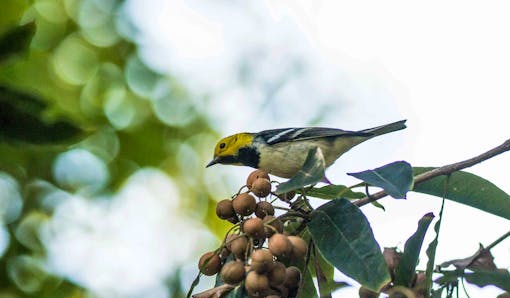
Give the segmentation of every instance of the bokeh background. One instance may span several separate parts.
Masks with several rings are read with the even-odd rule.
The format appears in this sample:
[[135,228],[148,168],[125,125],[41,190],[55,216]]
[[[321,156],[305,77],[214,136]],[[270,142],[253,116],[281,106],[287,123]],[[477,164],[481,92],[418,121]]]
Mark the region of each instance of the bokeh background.
[[[0,85],[26,113],[35,113],[38,122],[27,122],[31,134],[12,133],[10,126],[1,127],[0,154],[0,297],[183,297],[197,272],[196,262],[201,253],[215,248],[229,226],[214,217],[215,202],[230,196],[242,185],[250,169],[218,166],[205,169],[218,137],[240,131],[254,131],[277,127],[318,125],[352,129],[361,129],[408,118],[408,129],[366,143],[352,150],[327,171],[332,182],[349,185],[357,182],[345,174],[377,167],[396,160],[405,160],[416,166],[439,166],[471,157],[498,145],[509,137],[510,55],[508,5],[504,0],[479,3],[432,1],[423,4],[406,1],[373,2],[320,0],[316,1],[96,0],[2,0],[0,12],[0,35],[19,25],[35,23],[35,34],[24,52],[0,58]],[[453,202],[447,202],[436,260],[440,262],[473,254],[480,243],[488,244],[510,229],[508,221]],[[427,212],[439,213],[439,199],[412,193],[406,201],[381,200],[387,211],[370,206],[363,209],[381,246],[402,248],[406,239],[414,232],[418,220]],[[510,193],[508,155],[502,155],[469,169]],[[492,250],[499,268],[510,268],[510,241],[506,240]],[[71,138],[52,139],[52,126],[39,125],[64,121],[72,128]],[[467,287],[471,297],[493,297],[502,292],[495,288]],[[357,286],[336,291],[335,297],[356,297]],[[208,289],[214,280],[204,279],[198,289]],[[338,273],[338,279],[353,282]],[[419,262],[424,269],[425,255]]]

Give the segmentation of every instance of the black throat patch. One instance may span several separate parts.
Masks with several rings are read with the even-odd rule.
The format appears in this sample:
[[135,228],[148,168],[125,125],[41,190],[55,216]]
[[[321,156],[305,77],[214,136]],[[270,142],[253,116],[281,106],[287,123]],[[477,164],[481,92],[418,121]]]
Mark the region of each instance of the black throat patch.
[[252,147],[243,147],[239,149],[238,154],[238,161],[244,165],[249,166],[254,168],[258,168],[259,163],[260,159],[260,154]]

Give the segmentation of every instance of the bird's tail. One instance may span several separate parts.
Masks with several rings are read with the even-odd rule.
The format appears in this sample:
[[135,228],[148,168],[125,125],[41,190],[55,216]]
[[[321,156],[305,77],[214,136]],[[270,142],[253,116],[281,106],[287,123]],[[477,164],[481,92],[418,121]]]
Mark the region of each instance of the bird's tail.
[[396,122],[376,127],[363,130],[361,132],[373,134],[373,136],[383,135],[384,134],[404,129],[406,126],[405,124],[406,120],[402,120]]

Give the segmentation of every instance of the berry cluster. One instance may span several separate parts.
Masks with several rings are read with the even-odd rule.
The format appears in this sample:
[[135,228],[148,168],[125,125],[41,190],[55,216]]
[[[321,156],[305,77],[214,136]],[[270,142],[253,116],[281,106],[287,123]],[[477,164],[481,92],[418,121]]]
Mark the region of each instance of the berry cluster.
[[[248,177],[245,185],[248,191],[236,194],[233,199],[221,200],[216,207],[216,213],[219,218],[236,224],[227,234],[220,248],[215,251],[207,252],[200,258],[199,265],[200,272],[206,275],[213,275],[219,272],[222,281],[227,284],[243,286],[250,297],[295,297],[301,280],[301,271],[294,264],[302,263],[307,253],[308,247],[307,242],[297,235],[292,235],[299,232],[288,228],[294,220],[285,213],[279,216],[275,216],[274,202],[279,200],[290,204],[296,193],[287,193],[283,195],[276,196],[271,192],[272,186],[269,175],[261,170],[255,170]],[[274,200],[269,202],[268,197]]]

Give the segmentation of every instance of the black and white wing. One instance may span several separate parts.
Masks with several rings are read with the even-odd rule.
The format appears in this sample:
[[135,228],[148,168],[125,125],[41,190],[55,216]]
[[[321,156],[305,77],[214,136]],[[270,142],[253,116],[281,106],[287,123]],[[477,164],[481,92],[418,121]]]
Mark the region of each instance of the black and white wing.
[[351,136],[358,136],[362,137],[365,136],[367,137],[372,136],[372,133],[367,132],[363,132],[349,131],[338,129],[333,128],[315,127],[306,127],[304,128],[288,128],[267,130],[259,132],[255,137],[260,138],[270,145],[282,142],[291,141],[297,141],[309,139],[328,137]]

